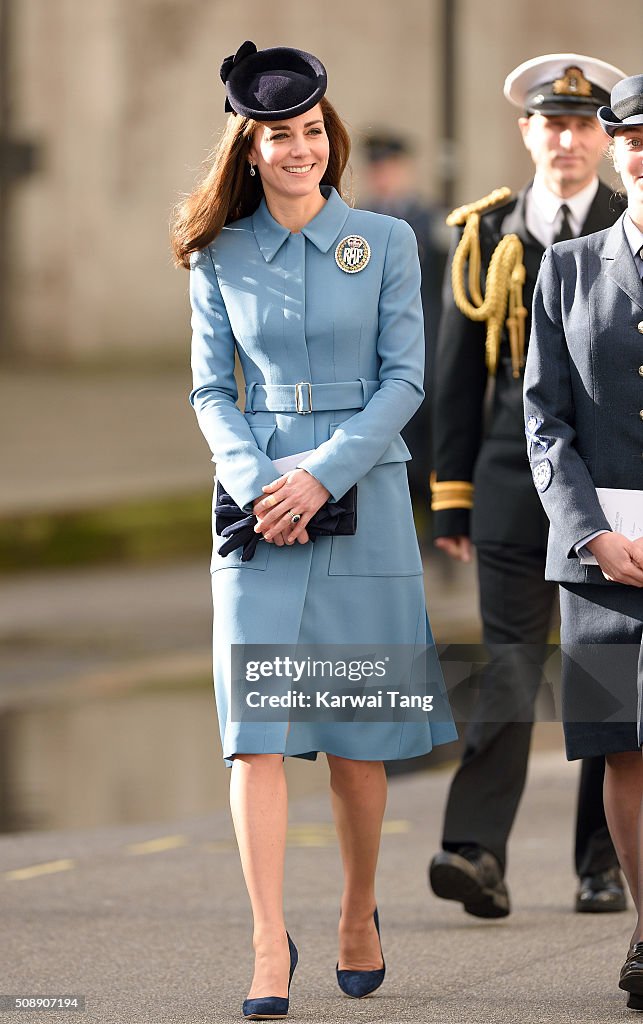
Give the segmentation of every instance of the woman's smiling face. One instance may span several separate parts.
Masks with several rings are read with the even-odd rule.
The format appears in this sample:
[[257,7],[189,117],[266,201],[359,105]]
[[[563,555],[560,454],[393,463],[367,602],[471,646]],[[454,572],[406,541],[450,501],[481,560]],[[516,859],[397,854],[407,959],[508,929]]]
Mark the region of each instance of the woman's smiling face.
[[275,122],[260,123],[256,129],[249,157],[260,174],[267,202],[273,197],[280,200],[305,197],[318,189],[327,167],[329,156],[329,141],[319,103],[310,110],[292,119]]

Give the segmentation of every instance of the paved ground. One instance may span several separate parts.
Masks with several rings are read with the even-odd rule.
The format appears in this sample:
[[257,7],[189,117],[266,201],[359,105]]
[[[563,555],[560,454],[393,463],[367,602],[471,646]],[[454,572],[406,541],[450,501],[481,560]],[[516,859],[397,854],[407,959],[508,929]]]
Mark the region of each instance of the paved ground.
[[[570,910],[573,893],[570,847],[575,768],[564,764],[558,752],[545,752],[533,758],[530,782],[513,838],[509,873],[515,913],[504,922],[482,922],[465,915],[458,905],[437,900],[426,890],[426,861],[436,846],[448,772],[418,774],[392,781],[377,887],[388,976],[378,996],[357,1003],[341,996],[334,981],[335,941],[340,874],[326,794],[309,796],[292,804],[287,870],[287,922],[302,957],[293,982],[291,1020],[330,1023],[346,1021],[429,1022],[443,1024],[582,1024],[626,1020],[630,1015],[615,984],[633,923],[632,913],[601,916],[574,915]],[[0,839],[3,956],[1,989],[5,994],[79,994],[87,997],[87,1013],[77,1018],[103,1024],[202,1024],[238,1020],[250,974],[249,915],[227,812],[154,826],[12,836]],[[69,1015],[0,1014],[1,1021],[69,1021]],[[52,874],[24,871],[36,865]]]

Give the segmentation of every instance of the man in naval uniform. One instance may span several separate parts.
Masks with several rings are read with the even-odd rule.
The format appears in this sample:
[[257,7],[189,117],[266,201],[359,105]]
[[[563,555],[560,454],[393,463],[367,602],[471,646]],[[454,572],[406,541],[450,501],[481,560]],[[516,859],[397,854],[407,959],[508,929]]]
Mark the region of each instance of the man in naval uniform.
[[[548,524],[537,497],[525,453],[522,381],[533,291],[543,252],[550,243],[607,228],[619,217],[623,207],[596,174],[606,145],[595,113],[624,74],[612,65],[578,54],[552,54],[527,61],[506,77],[504,94],[521,112],[519,127],[535,167],[534,179],[516,195],[504,188],[477,202],[453,212],[447,222],[456,228],[444,293],[434,384],[434,474],[432,485],[435,543],[454,558],[469,562],[473,543],[476,547],[483,638],[491,657],[466,735],[463,758],[452,782],[446,807],[441,850],[431,861],[428,877],[437,896],[462,902],[466,911],[478,917],[504,917],[511,911],[505,876],[507,842],[525,783],[535,700],[555,601],[556,585],[544,579]],[[602,798],[603,758],[583,761],[578,801],[575,860],[579,882],[575,910],[594,912],[625,910],[626,903],[622,880],[605,820]]]

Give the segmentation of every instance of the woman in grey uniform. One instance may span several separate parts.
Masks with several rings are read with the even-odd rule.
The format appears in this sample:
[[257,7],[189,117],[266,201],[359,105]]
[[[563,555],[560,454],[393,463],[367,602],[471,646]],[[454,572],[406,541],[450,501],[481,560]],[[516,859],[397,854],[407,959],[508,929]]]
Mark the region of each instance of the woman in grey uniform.
[[643,869],[640,830],[643,783],[640,710],[643,669],[643,282],[643,74],[622,80],[612,90],[610,107],[600,107],[597,117],[612,140],[612,157],[627,194],[628,208],[611,229],[552,246],[544,257],[534,298],[533,323],[525,377],[526,431],[534,481],[551,522],[546,577],[560,582],[563,655],[563,719],[569,759],[606,755],[605,808],[612,838],[639,914],[619,984],[629,994],[628,1006],[643,1010],[643,932],[640,912]]
[[[211,567],[214,604],[214,676],[224,758],[232,763],[231,794],[232,811],[254,918],[255,973],[243,1013],[248,1017],[285,1016],[297,953],[283,923],[282,890],[287,810],[283,755],[314,758],[319,750],[327,754],[334,812],[344,869],[336,979],[345,993],[359,997],[377,989],[384,977],[374,881],[387,786],[382,760],[413,757],[455,737],[424,604],[422,565],[413,525],[406,470],[409,454],[399,432],[422,401],[424,342],[417,246],[411,228],[403,221],[349,208],[339,192],[351,145],[345,128],[325,96],[326,72],[315,56],[285,47],[258,51],[249,41],[221,66],[230,115],[209,174],[180,210],[172,234],[177,262],[191,267],[193,406],[216,463],[219,482],[242,517],[243,545],[235,548],[216,535]],[[424,662],[435,710],[421,717],[384,713],[374,721],[305,719],[285,714],[253,716],[235,714],[231,645],[272,645],[275,654],[306,644],[333,644],[344,655],[352,645],[390,645]],[[357,486],[357,531],[312,539],[312,517],[339,504]],[[245,381],[245,411],[238,409],[234,369],[237,353]],[[291,456],[293,465],[281,473],[273,461]]]

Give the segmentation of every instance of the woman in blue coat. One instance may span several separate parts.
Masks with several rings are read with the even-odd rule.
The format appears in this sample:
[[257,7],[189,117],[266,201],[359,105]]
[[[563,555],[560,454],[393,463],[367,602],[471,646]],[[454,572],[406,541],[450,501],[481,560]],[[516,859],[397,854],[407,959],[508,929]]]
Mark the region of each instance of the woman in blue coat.
[[[643,823],[643,765],[641,761],[643,673],[643,529],[634,512],[626,513],[625,496],[636,503],[643,495],[643,74],[621,80],[612,90],[610,107],[600,107],[597,117],[612,140],[612,157],[627,193],[628,209],[610,229],[553,246],[544,256],[534,297],[532,329],[525,375],[526,429],[534,481],[550,521],[546,577],[560,582],[563,653],[563,720],[568,759],[605,755],[605,809],[611,835],[639,914],[619,984],[629,995],[628,1006],[643,1011],[643,843],[640,830]],[[596,488],[610,489],[621,505],[609,521]]]
[[[298,955],[283,925],[282,888],[287,809],[283,757],[328,755],[333,806],[344,868],[337,980],[348,995],[364,996],[379,986],[385,976],[373,884],[387,787],[382,761],[416,756],[455,737],[425,611],[421,560],[414,530],[405,463],[410,456],[399,432],[422,401],[424,339],[417,248],[412,229],[402,221],[350,208],[340,196],[340,184],[351,146],[344,126],[325,96],[326,73],[314,56],[284,47],[260,51],[249,41],[221,66],[230,114],[209,175],[178,212],[173,238],[178,263],[191,268],[194,388],[190,397],[216,463],[218,481],[241,511],[255,515],[258,542],[220,554],[221,538],[216,536],[211,566],[214,607],[214,677],[224,756],[232,764],[231,806],[254,918],[255,973],[243,1013],[250,1017],[286,1015],[289,982]],[[435,709],[433,715],[382,714],[377,721],[330,721],[281,713],[249,719],[232,708],[231,645],[265,645],[291,653],[307,644],[331,644],[342,658],[352,645],[392,645],[426,666]],[[309,538],[308,523],[322,507],[330,509],[357,483],[357,531],[353,534]],[[244,412],[237,405],[235,354],[240,362],[245,384]],[[281,472],[272,461],[294,455],[290,469]]]

